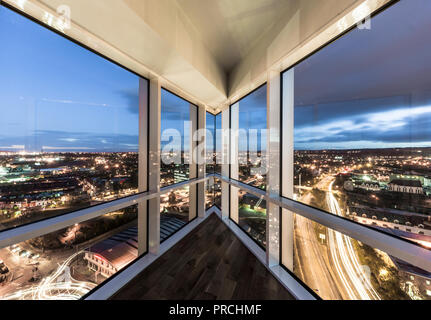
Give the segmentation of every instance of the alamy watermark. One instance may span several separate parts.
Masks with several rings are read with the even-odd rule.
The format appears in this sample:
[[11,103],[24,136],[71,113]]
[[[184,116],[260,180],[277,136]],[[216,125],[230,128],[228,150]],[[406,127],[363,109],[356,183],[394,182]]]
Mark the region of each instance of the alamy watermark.
[[[71,10],[70,6],[62,4],[56,8],[56,15],[49,12],[45,11],[44,12],[41,20],[46,24],[55,29],[63,33],[67,30],[71,28]],[[26,0],[14,0],[17,7],[24,11],[28,1]]]
[[[185,120],[183,132],[173,128],[165,129],[161,135],[161,162],[167,165],[195,164],[202,165],[210,163],[214,163],[218,165],[226,164],[250,167],[250,175],[263,175],[267,173],[267,154],[266,149],[267,129],[240,129],[236,130],[230,129],[217,129],[216,134],[218,142],[216,142],[213,131],[206,129],[200,129],[191,133],[191,122]],[[210,142],[211,150],[206,150],[207,141]]]

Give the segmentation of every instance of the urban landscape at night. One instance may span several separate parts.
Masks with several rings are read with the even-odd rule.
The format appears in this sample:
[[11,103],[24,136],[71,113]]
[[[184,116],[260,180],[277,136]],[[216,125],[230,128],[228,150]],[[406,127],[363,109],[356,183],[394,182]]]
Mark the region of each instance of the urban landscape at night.
[[[288,300],[431,300],[431,81],[430,0],[257,0],[219,1],[215,0],[133,1],[75,1],[35,0],[0,0],[0,239],[0,300],[41,300],[234,301],[225,307],[248,307],[235,301],[251,301],[255,312],[259,301],[282,300],[282,312],[289,309]],[[170,317],[180,316],[180,302]],[[153,304],[150,308],[163,312],[163,305]]]
[[[0,299],[78,299],[138,257],[137,240],[137,206],[132,206],[25,242],[0,249]],[[121,153],[24,153],[1,152],[0,174],[1,206],[0,225],[3,230],[81,209],[138,193],[137,171],[138,167],[138,154],[133,152]],[[161,197],[161,241],[188,223],[188,189],[184,189],[171,192]],[[162,179],[185,179],[176,177],[177,171],[181,176],[187,169],[183,165],[181,170],[165,170]]]
[[[431,217],[429,209],[431,201],[430,176],[431,148],[396,148],[392,149],[330,150],[295,151],[295,195],[297,200],[326,211],[412,241],[429,248],[431,244]],[[321,296],[327,299],[430,299],[431,293],[430,286],[431,274],[370,247],[300,216],[295,216],[295,273]],[[312,276],[318,272],[321,276]]]

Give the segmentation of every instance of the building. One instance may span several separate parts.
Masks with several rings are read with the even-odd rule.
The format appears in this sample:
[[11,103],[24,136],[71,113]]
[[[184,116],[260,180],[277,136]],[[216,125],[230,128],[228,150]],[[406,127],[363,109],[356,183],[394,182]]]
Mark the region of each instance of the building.
[[93,270],[96,274],[100,274],[105,277],[108,278],[126,266],[138,256],[137,239],[137,228],[131,228],[91,247],[86,250],[84,259],[87,261],[89,269]]
[[368,191],[377,191],[381,190],[380,185],[378,182],[374,182],[370,181],[371,182],[364,182],[359,185],[359,188],[364,189]]
[[392,180],[388,185],[388,189],[393,192],[398,192],[414,194],[423,194],[424,190],[420,181],[418,180],[406,180],[399,179],[395,180]]

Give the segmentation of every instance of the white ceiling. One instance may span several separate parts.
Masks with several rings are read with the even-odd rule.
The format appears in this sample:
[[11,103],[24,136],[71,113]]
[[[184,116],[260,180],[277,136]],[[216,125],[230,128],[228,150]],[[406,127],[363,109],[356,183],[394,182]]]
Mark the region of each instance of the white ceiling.
[[267,71],[271,68],[284,69],[322,45],[358,20],[356,9],[364,16],[385,4],[390,0],[90,0],[3,0],[45,23],[48,16],[56,17],[59,6],[69,6],[71,14],[71,28],[65,31],[67,35],[147,78],[160,79],[161,85],[195,103],[216,110],[225,108],[231,101],[255,88],[267,80]]
[[276,22],[289,17],[286,12],[290,6],[299,0],[220,0],[216,1],[212,0],[177,0],[178,5],[182,8],[184,12],[201,36],[202,40],[213,55],[219,65],[224,69],[227,74],[237,65],[264,36],[268,36],[267,33]]

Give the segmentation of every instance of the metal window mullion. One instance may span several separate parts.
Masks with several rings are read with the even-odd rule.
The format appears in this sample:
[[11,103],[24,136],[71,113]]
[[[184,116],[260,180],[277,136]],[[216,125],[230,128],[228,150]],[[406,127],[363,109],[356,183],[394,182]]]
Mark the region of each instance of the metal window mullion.
[[[190,103],[189,110],[190,120],[189,118],[190,123],[189,130],[189,159],[188,163],[189,167],[189,179],[193,179],[197,177],[198,173],[197,163],[194,154],[196,150],[197,145],[194,137],[197,127],[199,108],[195,105]],[[197,185],[193,185],[189,187],[189,221],[193,220],[197,215]]]
[[[294,75],[295,69],[293,68],[282,74],[283,80],[282,78],[281,99],[282,110],[281,112],[282,130],[281,134],[282,138],[282,169],[281,167],[282,174],[281,195],[288,198],[293,198],[294,188]],[[290,270],[293,271],[294,251],[294,214],[283,208],[281,214],[281,263]]]
[[[221,145],[221,168],[222,176],[229,177],[229,146],[230,142],[229,141],[230,119],[230,112],[229,108],[222,111],[221,138],[222,138]],[[229,205],[230,197],[229,193],[230,188],[229,183],[223,180],[221,184],[222,194],[222,219],[229,219],[229,211],[230,203]]]
[[[161,138],[161,82],[159,78],[154,78],[150,80],[149,128],[148,132],[149,136],[149,154],[148,175],[148,190],[154,192],[160,192],[160,184]],[[160,195],[148,201],[148,251],[154,254],[158,254],[160,246]]]
[[[143,192],[148,190],[148,130],[149,120],[148,116],[149,88],[148,80],[140,78],[139,83],[139,147],[138,178],[138,184],[139,192]],[[148,239],[147,228],[148,230],[147,221],[148,223],[147,214],[147,201],[143,201],[138,204],[138,255],[141,255],[147,251],[148,247]]]
[[[197,134],[197,138],[203,138],[197,142],[196,147],[201,152],[196,152],[195,156],[197,164],[197,178],[202,178],[206,177],[206,157],[207,153],[206,146],[206,111],[205,107],[200,106],[198,109],[198,120],[197,126],[198,132],[203,133],[203,137],[199,137],[201,136]],[[196,203],[197,209],[197,213],[198,217],[205,217],[206,209],[206,189],[205,187],[206,183],[205,181],[197,184],[197,199]]]
[[[281,109],[280,106],[281,102],[280,93],[281,89],[280,84],[280,72],[277,70],[272,70],[268,72],[267,89],[267,138],[266,155],[267,184],[266,188],[268,197],[280,196],[280,175],[281,165],[279,161],[274,161],[274,159],[280,159],[281,143],[280,113]],[[266,224],[266,261],[269,267],[278,265],[280,260],[280,207],[270,201],[265,204],[267,209]]]
[[[237,180],[239,179],[239,121],[239,117],[240,101],[230,107],[230,144],[229,148],[230,160],[230,178]],[[239,189],[234,187],[230,189],[230,217],[235,223],[239,224],[239,199],[238,195]]]

